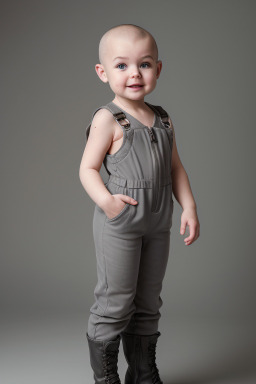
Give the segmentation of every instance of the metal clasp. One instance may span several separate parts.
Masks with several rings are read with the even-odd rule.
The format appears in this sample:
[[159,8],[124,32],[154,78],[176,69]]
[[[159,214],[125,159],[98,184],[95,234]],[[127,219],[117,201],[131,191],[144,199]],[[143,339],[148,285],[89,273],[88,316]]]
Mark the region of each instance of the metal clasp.
[[170,122],[168,120],[168,116],[165,116],[161,118],[162,122],[165,126],[166,128],[170,128],[171,126],[170,127]]
[[155,141],[153,142],[158,142],[153,129],[151,126],[151,128],[147,127],[148,132],[150,137],[151,142]]
[[129,128],[130,127],[130,123],[128,119],[127,119],[125,114],[122,112],[116,112],[118,113],[114,113],[113,115],[115,119],[118,123],[120,125],[125,128]]

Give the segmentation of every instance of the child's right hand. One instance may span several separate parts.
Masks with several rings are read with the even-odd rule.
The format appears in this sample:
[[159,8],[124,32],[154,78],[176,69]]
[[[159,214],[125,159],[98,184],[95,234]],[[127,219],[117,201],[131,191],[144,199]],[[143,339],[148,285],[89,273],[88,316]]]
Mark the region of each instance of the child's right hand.
[[110,199],[106,202],[106,205],[102,208],[109,219],[112,219],[117,216],[122,211],[126,204],[130,204],[134,205],[138,203],[138,202],[129,196],[122,194],[113,194],[115,195],[111,195]]

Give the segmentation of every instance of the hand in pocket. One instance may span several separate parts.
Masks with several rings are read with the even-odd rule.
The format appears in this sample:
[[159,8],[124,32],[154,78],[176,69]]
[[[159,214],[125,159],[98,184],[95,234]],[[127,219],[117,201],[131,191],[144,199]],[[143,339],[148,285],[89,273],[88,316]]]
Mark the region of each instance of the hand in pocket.
[[133,204],[134,206],[138,202],[129,196],[121,194],[114,194],[116,195],[112,195],[112,199],[104,209],[104,211],[108,219],[112,219],[119,215],[123,209],[124,209],[127,204]]

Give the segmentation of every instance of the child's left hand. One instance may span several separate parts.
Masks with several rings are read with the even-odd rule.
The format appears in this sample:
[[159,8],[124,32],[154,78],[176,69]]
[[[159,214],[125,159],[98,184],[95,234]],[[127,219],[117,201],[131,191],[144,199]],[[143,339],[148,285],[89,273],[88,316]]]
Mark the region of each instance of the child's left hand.
[[186,228],[187,224],[189,228],[189,236],[184,239],[185,245],[189,245],[191,244],[199,237],[200,233],[200,224],[198,218],[197,213],[195,208],[188,208],[184,209],[182,214],[181,216],[181,220],[180,235],[184,235]]

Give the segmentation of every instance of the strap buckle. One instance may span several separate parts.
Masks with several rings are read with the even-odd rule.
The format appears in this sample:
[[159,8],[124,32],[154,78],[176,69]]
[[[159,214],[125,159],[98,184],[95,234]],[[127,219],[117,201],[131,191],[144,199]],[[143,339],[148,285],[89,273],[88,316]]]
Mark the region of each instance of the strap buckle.
[[166,128],[170,128],[171,126],[167,118],[167,121],[164,121],[162,118],[162,121]]
[[125,114],[122,112],[116,112],[118,113],[114,113],[113,115],[115,119],[118,123],[120,125],[125,128],[129,128],[130,127],[130,123],[128,119],[127,119]]
[[171,126],[169,121],[168,118],[169,117],[168,114],[164,113],[161,113],[161,120],[164,125],[168,128],[172,127]]
[[171,128],[171,125],[169,121],[168,120],[169,116],[167,112],[160,106],[153,105],[147,102],[145,103],[152,109],[157,111],[158,115],[160,115],[160,117],[161,121],[166,128]]

